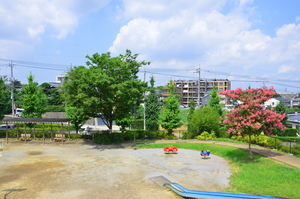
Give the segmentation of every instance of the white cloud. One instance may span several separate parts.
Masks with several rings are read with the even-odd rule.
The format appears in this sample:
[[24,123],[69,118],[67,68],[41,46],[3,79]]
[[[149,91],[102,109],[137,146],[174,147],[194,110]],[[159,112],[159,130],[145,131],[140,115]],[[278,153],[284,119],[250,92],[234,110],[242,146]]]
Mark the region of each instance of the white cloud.
[[290,72],[297,71],[297,68],[293,67],[289,65],[284,65],[280,66],[278,70],[278,74],[281,74]]
[[[40,41],[41,35],[46,33],[59,39],[65,38],[68,34],[73,32],[79,24],[79,18],[85,15],[98,10],[107,4],[109,0],[98,1],[94,0],[91,1],[77,0],[16,0],[12,1],[8,0],[2,0],[0,3],[0,28],[1,26],[0,38],[7,41],[8,45],[6,46],[2,46],[2,49],[12,49],[10,45],[14,46],[18,42],[25,46],[27,45],[31,46]],[[15,50],[20,50],[16,47],[21,47],[17,45],[16,46]]]

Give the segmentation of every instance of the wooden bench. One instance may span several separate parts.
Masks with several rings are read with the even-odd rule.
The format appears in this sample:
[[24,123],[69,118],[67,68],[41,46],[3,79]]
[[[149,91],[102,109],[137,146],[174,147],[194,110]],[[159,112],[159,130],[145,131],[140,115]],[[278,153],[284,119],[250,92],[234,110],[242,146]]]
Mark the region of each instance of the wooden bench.
[[56,141],[60,141],[65,138],[65,137],[64,133],[63,135],[61,134],[55,134],[55,136],[54,140]]
[[[20,140],[25,140],[25,134],[21,134]],[[31,134],[26,134],[26,140],[30,140]]]

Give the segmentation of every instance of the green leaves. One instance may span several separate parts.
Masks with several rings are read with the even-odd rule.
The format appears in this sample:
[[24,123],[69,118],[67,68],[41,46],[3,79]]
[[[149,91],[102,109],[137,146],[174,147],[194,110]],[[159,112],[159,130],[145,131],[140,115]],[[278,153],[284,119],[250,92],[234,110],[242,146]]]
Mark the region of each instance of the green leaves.
[[24,86],[22,90],[23,94],[21,98],[22,103],[22,107],[24,110],[22,113],[22,117],[25,118],[41,118],[42,114],[46,112],[47,106],[47,96],[44,94],[42,89],[37,87],[38,83],[34,82],[34,78],[30,71],[30,74],[28,78],[28,84]]
[[208,105],[210,106],[219,113],[220,116],[222,116],[222,105],[218,104],[220,103],[220,98],[217,93],[217,88],[216,90],[215,85],[213,85],[213,89],[210,95],[211,95],[211,99],[209,100]]
[[163,109],[163,113],[160,116],[159,124],[164,128],[168,130],[168,131],[172,131],[172,130],[182,126],[183,124],[180,120],[180,112],[178,108],[180,103],[179,100],[179,96],[174,94],[175,85],[173,85],[173,81],[171,80],[169,84],[168,86],[167,84],[169,94],[168,98],[164,99],[165,101],[165,105]]
[[89,68],[82,66],[75,67],[69,71],[66,79],[63,84],[63,89],[66,102],[69,106],[78,108],[82,112],[81,115],[86,115],[90,117],[100,117],[110,130],[112,127],[112,121],[117,120],[121,120],[128,115],[128,113],[133,111],[133,101],[136,101],[136,104],[141,104],[143,97],[143,92],[147,89],[147,84],[138,79],[137,73],[142,65],[150,64],[147,62],[137,62],[137,55],[131,55],[131,51],[127,50],[125,55],[120,55],[116,57],[111,57],[110,53],[106,53],[100,54],[96,53],[91,56],[85,56],[89,59],[86,63]]
[[150,93],[147,97],[146,104],[146,111],[145,109],[146,115],[146,125],[147,129],[152,131],[157,130],[158,126],[159,117],[160,111],[160,105],[158,100],[158,96],[155,91],[154,84],[155,83],[154,78],[152,75],[150,78],[150,82],[151,86],[150,89]]

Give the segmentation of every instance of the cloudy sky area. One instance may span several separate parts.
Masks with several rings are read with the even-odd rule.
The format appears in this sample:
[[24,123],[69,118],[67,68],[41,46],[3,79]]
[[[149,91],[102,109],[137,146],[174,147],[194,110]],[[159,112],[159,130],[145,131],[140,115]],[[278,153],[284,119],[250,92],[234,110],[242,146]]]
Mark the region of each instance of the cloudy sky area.
[[300,1],[258,0],[158,0],[119,0],[115,1],[105,0],[63,0],[1,0],[0,5],[0,75],[10,75],[9,59],[14,65],[14,77],[23,83],[27,83],[27,77],[31,71],[39,83],[48,82],[54,82],[56,75],[64,74],[68,67],[72,66],[85,65],[85,56],[100,53],[111,52],[113,56],[124,54],[126,49],[130,49],[134,53],[139,54],[139,59],[152,62],[150,66],[141,69],[140,78],[144,78],[144,69],[148,81],[150,74],[155,75],[156,85],[164,85],[171,79],[198,79],[196,70],[200,65],[201,71],[201,77],[206,79],[217,78],[228,79],[232,81],[232,89],[240,87],[262,87],[265,80],[266,86],[274,86],[277,91],[289,91],[300,92],[300,18]]

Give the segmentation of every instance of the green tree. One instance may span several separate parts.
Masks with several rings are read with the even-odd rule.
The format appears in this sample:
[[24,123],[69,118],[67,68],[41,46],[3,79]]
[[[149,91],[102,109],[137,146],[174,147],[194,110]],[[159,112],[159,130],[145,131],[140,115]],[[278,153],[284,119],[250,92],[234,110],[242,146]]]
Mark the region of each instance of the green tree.
[[24,86],[22,90],[23,94],[21,98],[22,103],[22,107],[24,110],[22,113],[22,117],[25,118],[41,118],[42,114],[46,112],[47,102],[47,96],[44,94],[42,89],[37,87],[39,83],[35,82],[34,83],[34,78],[30,71],[30,74],[28,78],[28,84]]
[[180,103],[179,100],[179,95],[175,95],[174,93],[175,85],[173,85],[173,81],[171,80],[169,84],[171,85],[165,85],[169,88],[168,91],[169,95],[168,98],[165,99],[165,104],[163,108],[163,112],[160,116],[159,124],[165,129],[168,130],[168,134],[171,135],[173,130],[174,129],[175,129],[182,126],[184,124],[181,122],[180,115],[180,111],[178,108]]
[[147,83],[140,81],[137,75],[141,66],[150,64],[150,62],[141,61],[141,62],[137,61],[137,54],[132,55],[130,50],[127,50],[125,55],[120,55],[116,57],[111,57],[110,52],[100,55],[96,53],[91,56],[85,56],[88,60],[86,63],[89,68],[82,66],[71,68],[68,72],[63,83],[63,89],[65,101],[69,106],[76,107],[82,112],[80,115],[84,115],[96,118],[101,118],[104,124],[110,129],[110,134],[112,131],[112,125],[114,120],[121,120],[129,114],[133,109],[134,105],[133,101],[136,101],[136,104],[140,104],[143,99],[143,94],[147,87]]
[[277,93],[272,97],[274,98],[278,98],[281,97],[279,98],[283,97],[279,94]]
[[158,95],[156,94],[154,85],[155,81],[153,76],[151,76],[150,79],[150,86],[149,91],[150,89],[150,93],[147,97],[146,104],[146,111],[145,109],[146,117],[146,125],[147,129],[152,131],[157,130],[158,126],[159,117],[160,111],[160,105],[158,99]]
[[75,125],[76,134],[84,124],[89,118],[89,117],[85,115],[80,115],[84,112],[79,109],[80,108],[73,107],[66,105],[65,109],[67,114],[67,118],[74,119],[70,122]]
[[1,121],[4,117],[4,116],[6,109],[7,105],[6,107],[7,102],[6,101],[8,100],[5,94],[6,85],[5,84],[5,79],[7,78],[0,76],[0,119]]
[[220,98],[217,93],[217,89],[216,89],[215,85],[213,85],[213,89],[211,93],[210,92],[211,98],[208,103],[208,105],[212,107],[212,108],[218,112],[219,116],[222,116],[222,105],[218,104],[220,103]]
[[195,103],[192,99],[192,101],[190,101],[190,107],[188,115],[187,119],[188,117],[188,130],[191,128],[189,127],[191,123],[192,117],[195,111]]
[[220,117],[218,113],[214,108],[210,106],[203,107],[201,107],[197,109],[190,120],[189,126],[189,130],[194,133],[194,136],[192,137],[199,135],[205,131],[210,132],[213,130],[218,136],[219,130],[219,125]]

